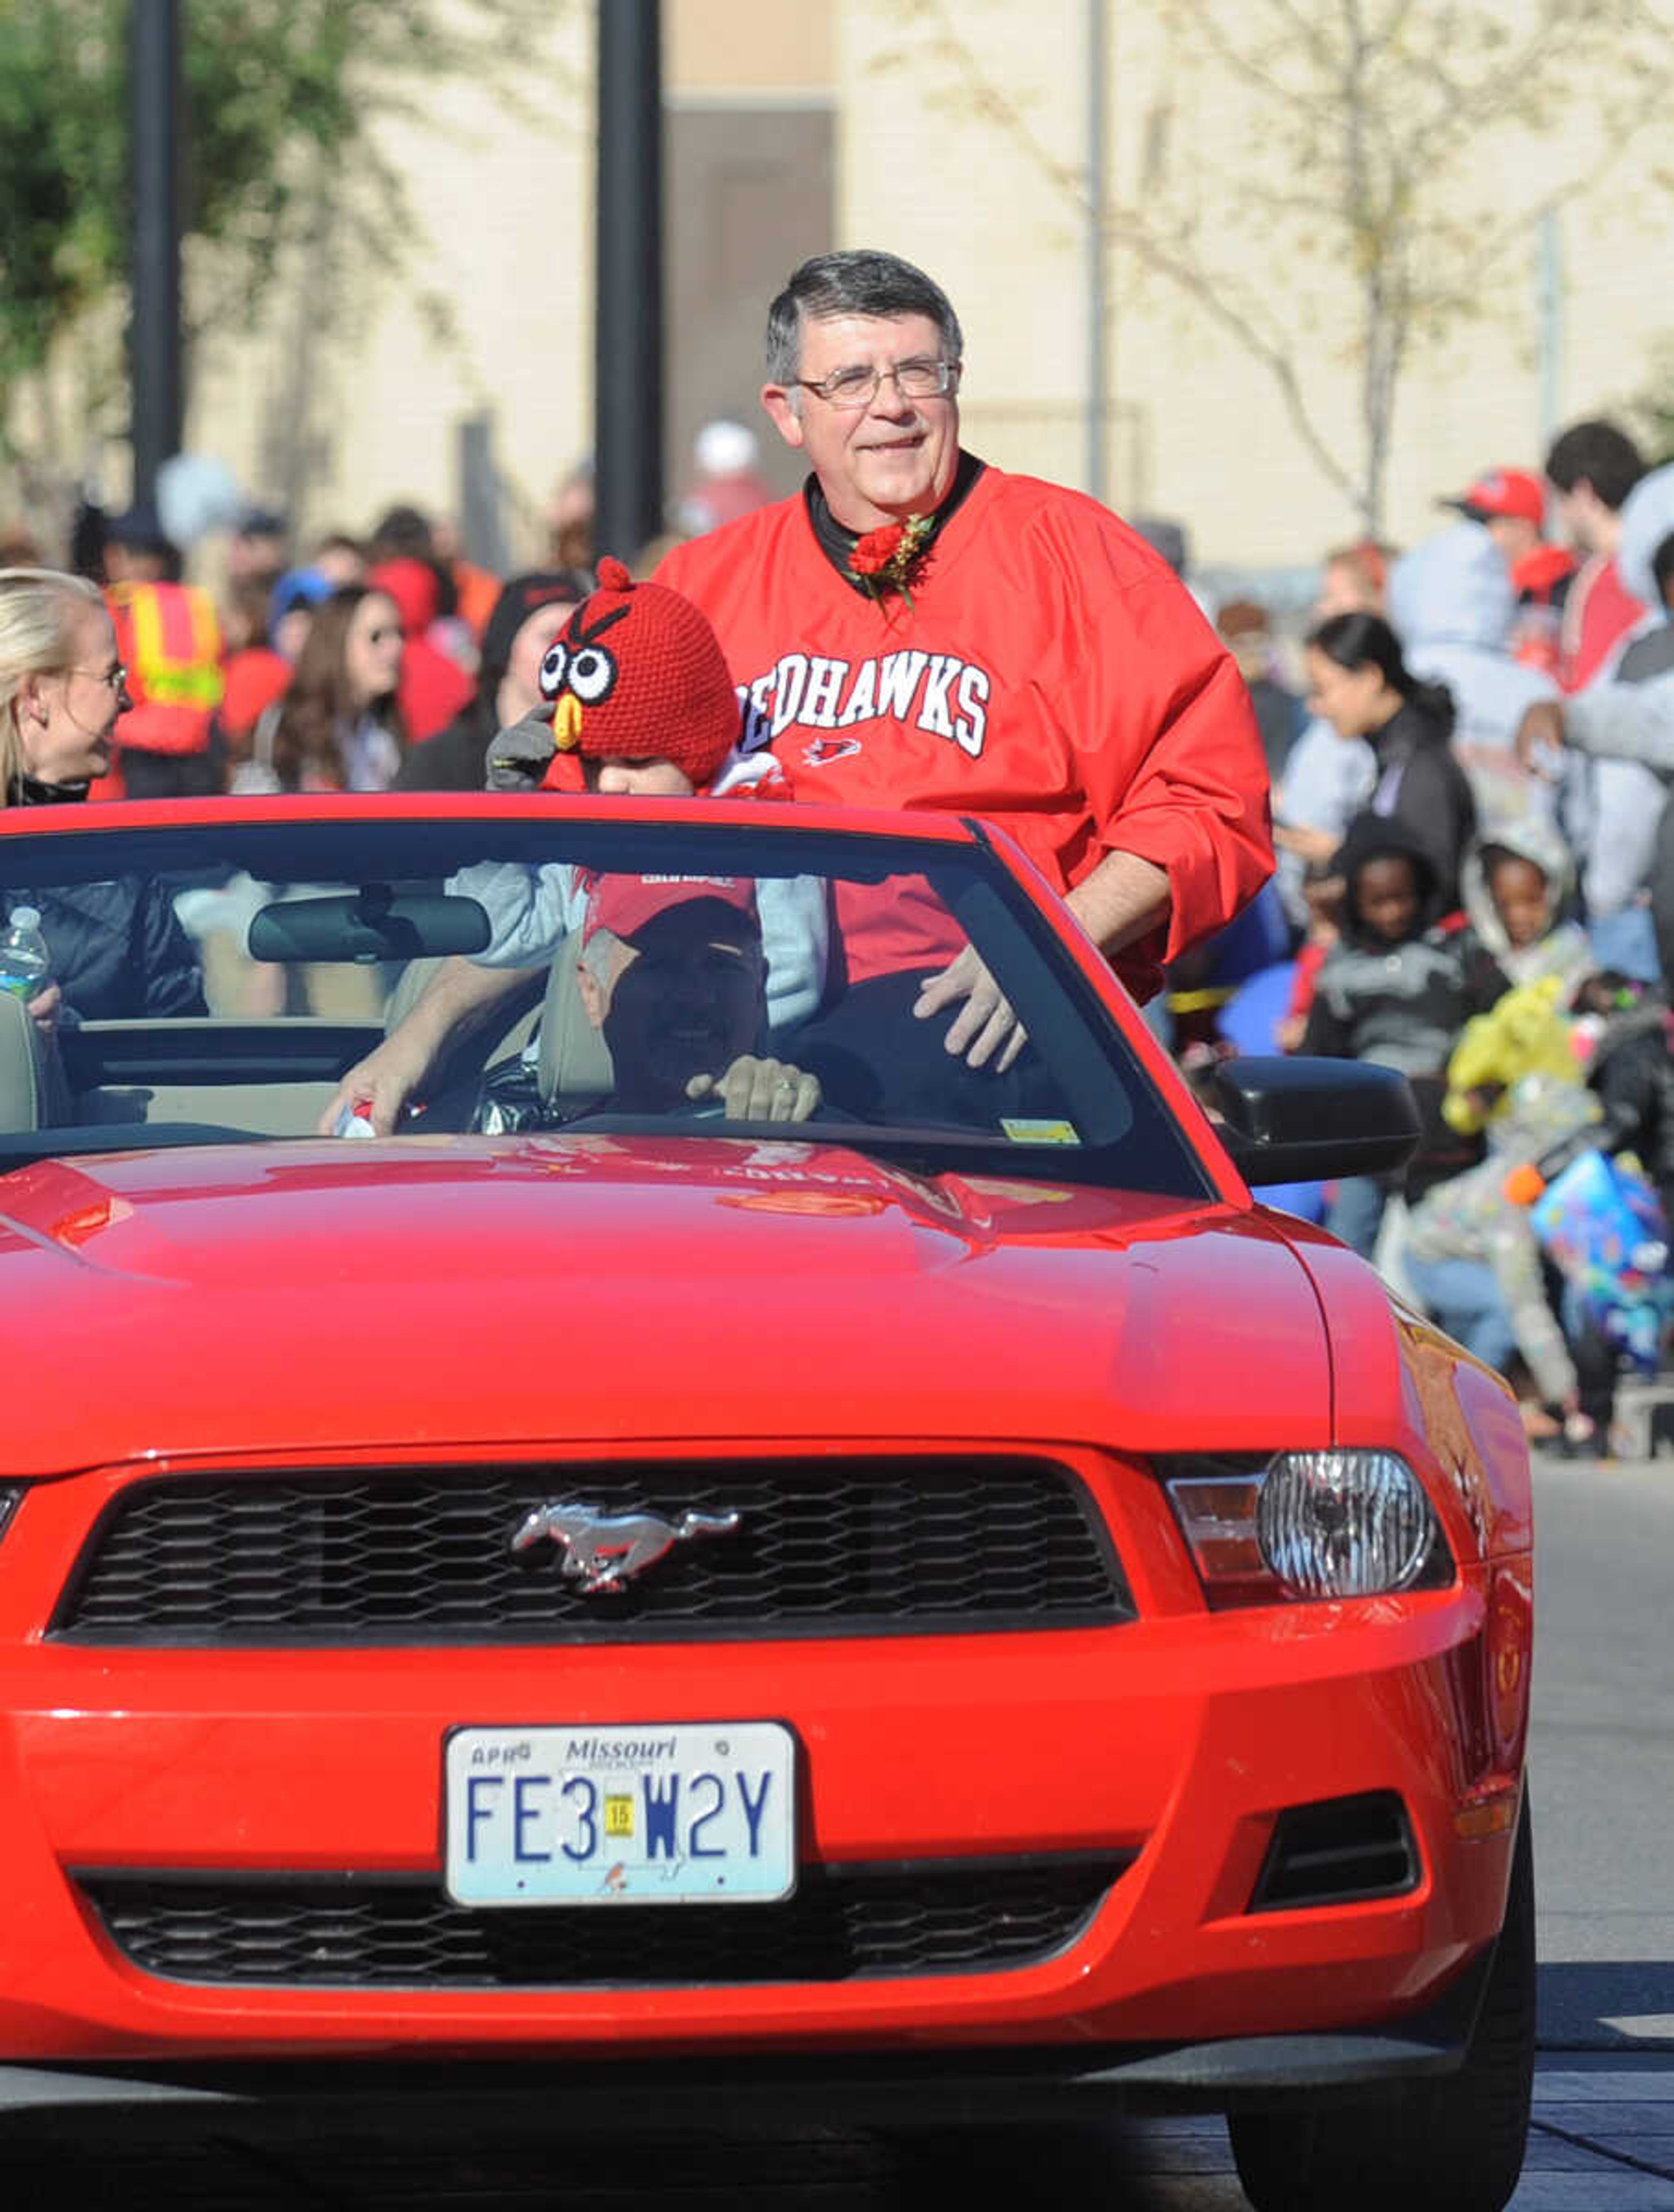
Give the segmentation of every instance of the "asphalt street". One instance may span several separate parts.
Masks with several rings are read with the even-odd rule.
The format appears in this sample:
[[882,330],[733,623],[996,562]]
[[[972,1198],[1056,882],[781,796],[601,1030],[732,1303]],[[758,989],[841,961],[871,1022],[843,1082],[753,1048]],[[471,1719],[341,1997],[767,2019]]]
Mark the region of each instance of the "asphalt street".
[[[1674,1462],[1542,1465],[1537,1474],[1540,1553],[1533,1764],[1541,1932],[1541,2058],[1531,2154],[1510,2212],[1674,2212],[1674,1640],[1669,1577],[1674,1566]],[[270,2208],[367,2212],[934,2212],[946,2206],[1098,2207],[1099,2212],[1238,2212],[1245,2205],[1218,2118],[1134,2121],[1052,2138],[983,2134],[899,2145],[816,2130],[752,2138],[496,2140],[460,2155],[319,2142],[283,2157],[236,2143],[228,2130],[209,2127],[186,2148],[132,2138],[116,2151],[83,2140],[40,2150],[0,2144],[0,2201],[9,2211],[270,2212]]]

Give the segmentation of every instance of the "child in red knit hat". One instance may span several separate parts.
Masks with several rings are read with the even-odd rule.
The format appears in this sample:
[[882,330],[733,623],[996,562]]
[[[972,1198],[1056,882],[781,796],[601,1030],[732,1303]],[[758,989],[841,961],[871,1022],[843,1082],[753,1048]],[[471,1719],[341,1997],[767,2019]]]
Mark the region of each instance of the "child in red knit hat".
[[[578,606],[545,656],[539,678],[546,706],[498,734],[487,750],[490,789],[636,796],[791,796],[788,784],[771,752],[739,750],[742,705],[709,622],[692,603],[666,586],[633,580],[622,563],[607,556],[599,563],[599,588]],[[588,889],[575,868],[490,863],[466,869],[448,887],[482,903],[493,932],[488,949],[469,959],[451,959],[383,1044],[345,1075],[317,1126],[327,1134],[350,1109],[386,1134],[465,1026],[585,926]],[[816,1009],[825,988],[829,926],[823,879],[764,879],[757,887],[770,1026],[788,1033]]]
[[508,790],[595,791],[617,796],[791,795],[782,772],[771,753],[738,751],[741,704],[718,641],[704,614],[682,594],[654,582],[636,582],[621,562],[607,556],[599,563],[599,587],[575,611],[544,658],[539,677],[546,708],[500,734],[489,750],[489,787]]

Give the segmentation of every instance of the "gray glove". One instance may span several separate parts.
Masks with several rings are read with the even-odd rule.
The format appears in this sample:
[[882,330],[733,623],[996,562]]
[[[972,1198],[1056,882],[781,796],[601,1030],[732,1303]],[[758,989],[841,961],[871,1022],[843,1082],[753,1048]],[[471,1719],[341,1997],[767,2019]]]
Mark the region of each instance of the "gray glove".
[[487,749],[486,789],[523,794],[539,789],[557,750],[551,724],[551,709],[546,708],[534,712],[496,734]]

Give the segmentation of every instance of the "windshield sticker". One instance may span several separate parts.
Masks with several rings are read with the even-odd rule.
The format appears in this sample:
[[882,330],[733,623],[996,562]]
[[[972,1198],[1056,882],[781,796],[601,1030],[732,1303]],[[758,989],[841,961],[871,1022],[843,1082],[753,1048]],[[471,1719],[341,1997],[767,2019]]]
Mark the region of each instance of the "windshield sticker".
[[1066,1120],[1001,1117],[1001,1127],[1007,1139],[1015,1144],[1078,1146],[1081,1141],[1074,1124]]

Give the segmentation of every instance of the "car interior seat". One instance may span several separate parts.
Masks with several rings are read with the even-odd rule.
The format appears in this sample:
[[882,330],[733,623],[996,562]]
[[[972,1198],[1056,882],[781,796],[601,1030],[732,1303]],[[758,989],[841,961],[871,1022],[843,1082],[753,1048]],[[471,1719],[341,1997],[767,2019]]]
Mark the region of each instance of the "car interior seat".
[[385,1035],[388,1036],[406,1017],[443,964],[441,957],[420,957],[408,960],[386,1000],[382,1018]]
[[573,932],[561,942],[551,961],[540,1018],[538,1083],[541,1103],[561,1115],[608,1096],[615,1079],[609,1053],[601,1032],[592,1024],[581,999],[578,972],[580,934]]
[[[542,1001],[531,977],[531,988],[512,994],[498,1022],[491,1022],[460,1046],[460,1060],[468,1059],[478,1066],[490,1066],[501,1060],[516,1060],[535,1033],[535,1023],[542,1019]],[[442,957],[424,957],[410,961],[398,977],[382,1010],[382,1031],[386,1036],[411,1014],[442,964]],[[454,1053],[449,1053],[449,1064],[454,1064]]]
[[0,993],[0,1129],[10,1131],[36,1130],[50,1121],[48,1073],[46,1051],[39,1030],[24,1000],[9,993]]

